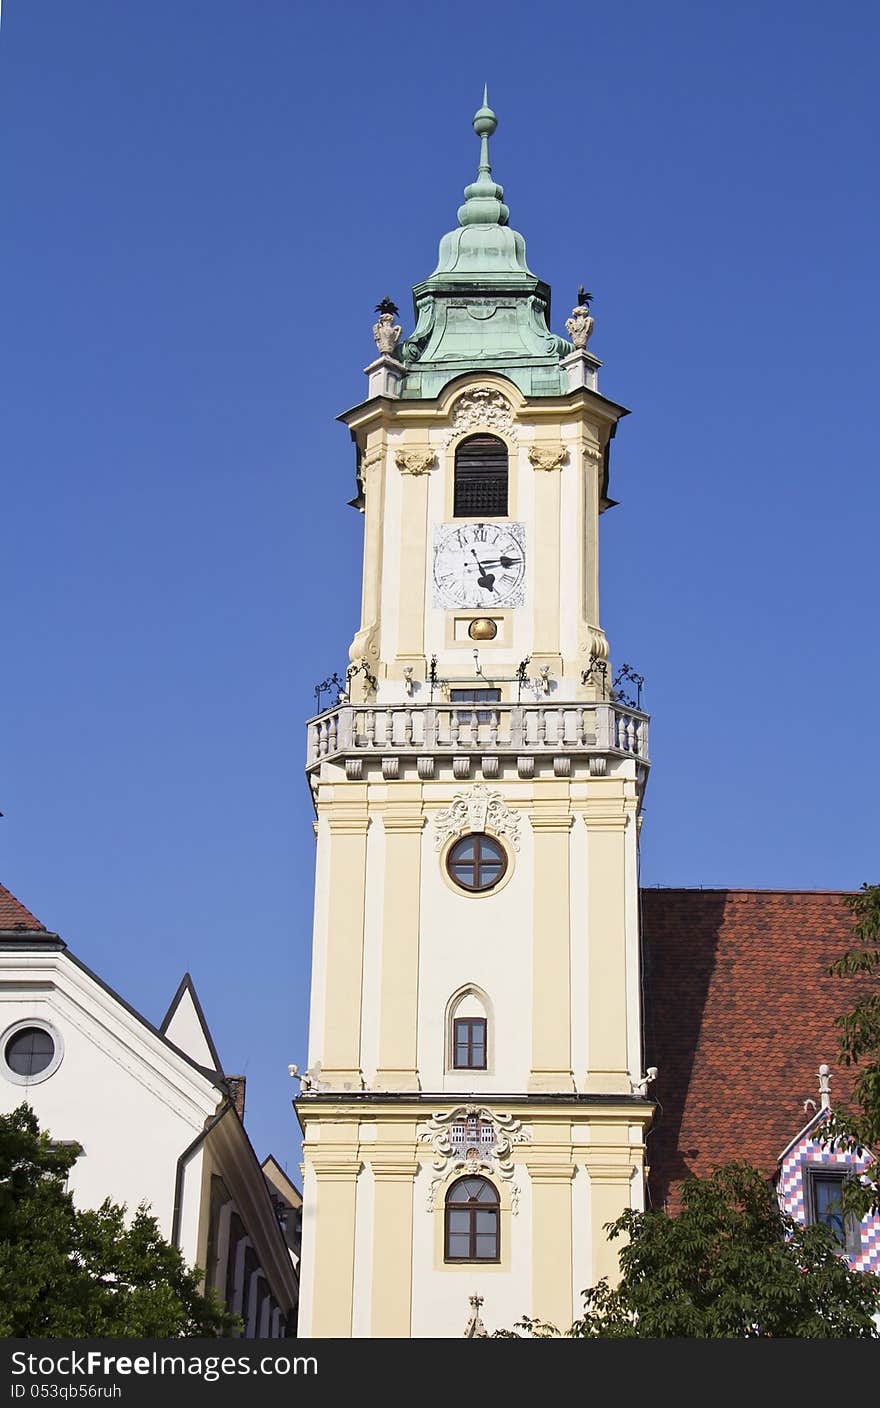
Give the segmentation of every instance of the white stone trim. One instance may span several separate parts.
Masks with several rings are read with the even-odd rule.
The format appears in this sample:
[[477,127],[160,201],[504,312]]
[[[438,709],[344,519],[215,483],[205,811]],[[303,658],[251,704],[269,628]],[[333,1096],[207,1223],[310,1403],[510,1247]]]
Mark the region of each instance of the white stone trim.
[[[0,1040],[0,1069],[7,1080],[16,1085],[27,1087],[39,1084],[50,1078],[59,1068],[64,1057],[64,1043],[60,1032],[53,1024],[40,1015],[18,1020],[5,1029]],[[46,1032],[54,1043],[54,1053],[47,1067],[36,1074],[26,1075],[14,1071],[6,1062],[6,1048],[9,1041],[17,1032],[33,1028]]]

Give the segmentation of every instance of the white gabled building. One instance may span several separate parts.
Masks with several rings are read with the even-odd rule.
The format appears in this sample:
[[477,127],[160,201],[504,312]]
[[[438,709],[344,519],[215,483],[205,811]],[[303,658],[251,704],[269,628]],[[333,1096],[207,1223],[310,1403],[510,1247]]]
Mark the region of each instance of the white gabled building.
[[58,935],[50,932],[8,891],[0,885],[0,1108],[7,1113],[26,1101],[55,1140],[78,1142],[84,1150],[70,1171],[69,1186],[79,1207],[97,1207],[108,1197],[132,1209],[146,1201],[165,1236],[179,1247],[187,1263],[203,1267],[206,1281],[245,1322],[247,1337],[268,1338],[295,1333],[298,1298],[297,1261],[287,1242],[271,1188],[242,1125],[244,1079],[225,1076],[189,974],[184,977],[160,1027],[155,1027],[74,956]]

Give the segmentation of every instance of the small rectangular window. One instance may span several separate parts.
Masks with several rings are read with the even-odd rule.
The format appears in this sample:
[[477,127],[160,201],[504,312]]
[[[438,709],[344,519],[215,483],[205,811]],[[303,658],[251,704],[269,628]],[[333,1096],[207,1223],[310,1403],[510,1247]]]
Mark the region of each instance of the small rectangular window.
[[453,1038],[454,1046],[453,1063],[454,1069],[486,1069],[486,1018],[481,1018],[455,1019]]
[[500,701],[501,693],[500,688],[460,688],[450,690],[450,698],[452,702],[477,703]]
[[[499,688],[450,689],[450,702],[474,706],[481,704],[498,702],[501,698],[501,692]],[[492,722],[493,710],[470,707],[457,710],[459,722],[465,724],[471,724],[475,712],[478,725]]]

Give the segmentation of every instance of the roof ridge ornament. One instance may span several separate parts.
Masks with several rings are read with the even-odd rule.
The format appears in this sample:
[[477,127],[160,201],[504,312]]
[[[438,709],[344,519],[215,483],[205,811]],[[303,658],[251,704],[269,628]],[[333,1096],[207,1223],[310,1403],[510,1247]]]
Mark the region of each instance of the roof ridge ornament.
[[807,1097],[803,1102],[804,1113],[815,1115],[819,1110],[826,1111],[831,1109],[831,1093],[830,1089],[831,1077],[830,1067],[827,1063],[823,1062],[819,1065],[817,1073],[819,1084],[819,1104],[813,1097]]
[[499,119],[488,105],[488,90],[485,84],[482,104],[472,119],[474,130],[481,140],[480,159],[476,181],[464,188],[465,202],[458,210],[458,221],[461,226],[494,224],[503,226],[509,222],[509,208],[502,203],[503,187],[493,180],[489,155],[489,139],[497,129]]

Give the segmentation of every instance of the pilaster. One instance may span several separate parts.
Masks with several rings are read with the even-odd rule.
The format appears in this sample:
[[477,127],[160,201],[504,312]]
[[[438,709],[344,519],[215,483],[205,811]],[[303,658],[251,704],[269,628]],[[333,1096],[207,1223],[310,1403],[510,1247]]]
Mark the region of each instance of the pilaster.
[[585,1162],[590,1182],[593,1260],[591,1283],[595,1284],[605,1276],[613,1286],[620,1280],[619,1252],[626,1242],[626,1237],[620,1236],[611,1241],[604,1230],[607,1224],[613,1222],[631,1206],[634,1168],[631,1157],[623,1148],[608,1150],[600,1147],[590,1152]]
[[415,1155],[415,1126],[395,1127],[392,1140],[380,1139],[370,1157],[374,1183],[374,1254],[371,1330],[373,1338],[410,1338],[411,1332],[413,1258],[413,1223],[414,1179],[420,1167]]
[[398,639],[395,652],[399,660],[414,667],[422,677],[425,669],[425,571],[428,558],[428,536],[427,523],[430,470],[437,457],[427,446],[418,447],[408,444],[394,456],[401,482],[400,586],[398,605]]
[[382,820],[385,833],[385,864],[379,1042],[379,1063],[375,1080],[376,1088],[386,1090],[410,1090],[418,1088],[418,1000],[421,858],[422,835],[425,819],[420,810],[420,787],[399,783],[395,791],[395,803],[384,811]]
[[558,1156],[554,1158],[528,1159],[527,1166],[531,1182],[532,1220],[533,1315],[564,1331],[573,1321],[572,1286],[572,1181],[575,1169],[573,1162]]
[[530,814],[534,852],[532,1050],[529,1090],[533,1092],[560,1092],[574,1089],[571,1062],[571,1031],[569,837],[572,819],[560,798],[534,804]]
[[350,1338],[352,1331],[352,1322],[357,1179],[362,1166],[360,1160],[349,1151],[331,1144],[328,1148],[304,1149],[304,1156],[314,1169],[316,1194],[312,1215],[314,1230],[313,1254],[314,1258],[311,1335],[315,1337]]
[[321,1060],[321,1081],[332,1089],[361,1088],[363,1084],[361,1064],[361,1016],[367,831],[370,824],[364,795],[363,810],[345,805],[331,812],[327,821],[330,839],[329,896],[326,948],[326,989]]
[[629,1093],[631,1088],[628,1068],[626,940],[627,897],[626,892],[626,834],[630,804],[626,798],[609,791],[586,801],[583,814],[587,837],[587,888],[589,951],[588,974],[588,1067],[584,1087],[587,1093]]
[[560,465],[548,472],[534,468],[533,479],[534,509],[533,517],[532,558],[534,614],[532,661],[537,667],[549,665],[556,674],[561,673],[560,630],[560,496]]

